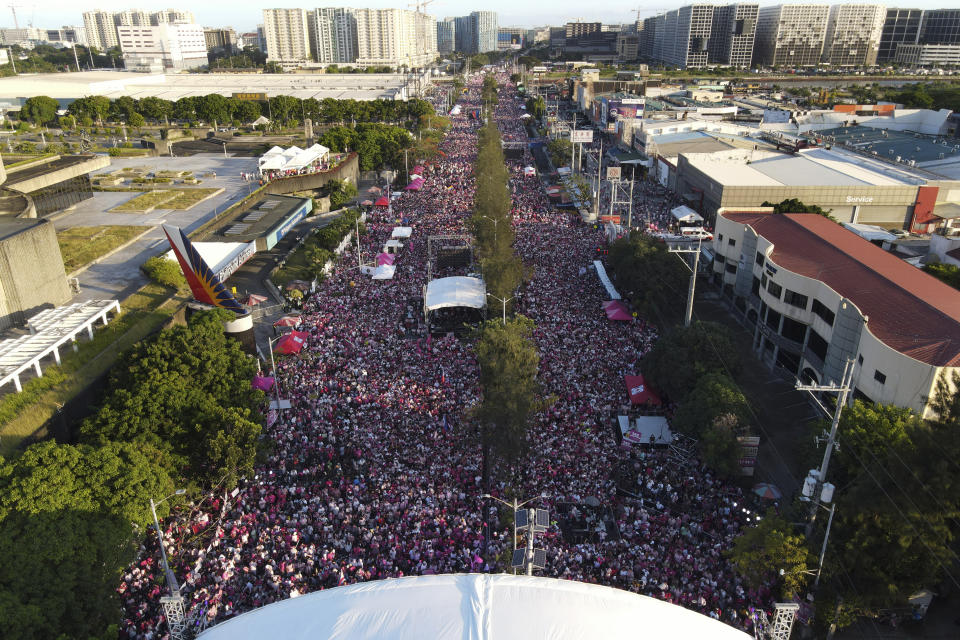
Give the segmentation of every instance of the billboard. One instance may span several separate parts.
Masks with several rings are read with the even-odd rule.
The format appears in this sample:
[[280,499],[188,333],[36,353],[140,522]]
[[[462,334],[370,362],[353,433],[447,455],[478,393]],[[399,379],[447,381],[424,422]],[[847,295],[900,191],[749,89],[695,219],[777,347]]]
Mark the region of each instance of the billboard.
[[587,129],[585,130],[571,130],[571,143],[593,143],[593,129]]
[[755,436],[736,436],[740,447],[739,462],[741,469],[741,474],[745,476],[752,476],[756,465],[759,450],[760,438]]
[[645,106],[645,98],[623,98],[615,99],[601,98],[602,110],[601,117],[602,123],[607,126],[621,118],[625,119],[642,118]]
[[607,180],[619,180],[621,177],[621,167],[608,167],[606,175]]

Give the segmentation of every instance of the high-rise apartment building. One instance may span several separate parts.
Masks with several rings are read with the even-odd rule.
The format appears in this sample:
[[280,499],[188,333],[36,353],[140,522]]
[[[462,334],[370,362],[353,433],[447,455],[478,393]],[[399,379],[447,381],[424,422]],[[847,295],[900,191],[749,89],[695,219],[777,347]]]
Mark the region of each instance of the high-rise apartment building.
[[[641,57],[654,60],[659,60],[662,52],[662,34],[665,23],[665,15],[661,14],[656,16],[649,17],[644,19],[644,25],[641,32],[640,51]],[[657,46],[657,39],[658,29],[660,33],[660,47]]]
[[308,24],[308,12],[304,9],[264,9],[263,13],[267,60],[272,62],[293,64],[312,61],[313,57],[312,46]]
[[470,16],[461,16],[454,18],[455,28],[455,51],[470,54],[477,52],[477,48],[476,35],[474,27],[474,19]]
[[437,22],[437,45],[438,53],[443,54],[448,54],[453,53],[456,49],[456,18],[447,18]]
[[392,66],[422,67],[428,64],[437,56],[437,34],[436,21],[432,16],[419,12],[397,9],[356,9],[358,54],[357,64],[363,66],[387,65]]
[[832,5],[829,14],[823,50],[822,61],[834,67],[853,67],[872,66],[876,64],[880,41],[886,16],[886,8],[880,5],[848,4]]
[[822,55],[830,5],[802,4],[760,7],[758,14],[754,52],[753,65],[799,67],[817,66]]
[[567,39],[577,38],[590,35],[594,33],[601,33],[603,26],[601,22],[570,22],[565,24],[565,35]]
[[357,19],[353,8],[317,8],[312,13],[312,18],[315,22],[314,48],[314,56],[317,61],[323,63],[354,63],[358,56],[357,29]]
[[909,9],[891,8],[886,10],[885,20],[881,35],[877,58],[877,63],[886,63],[895,60],[898,44],[917,44],[920,31],[921,23],[924,11],[917,9]]
[[237,42],[237,34],[232,28],[205,28],[204,31],[205,44],[208,52],[223,52],[232,54]]
[[180,71],[208,65],[206,41],[203,28],[199,25],[184,23],[165,23],[158,25],[130,26],[118,26],[117,30],[125,66],[128,70],[149,72]]
[[666,64],[682,68],[701,68],[707,65],[709,56],[708,48],[712,27],[714,5],[697,4],[684,6],[666,13],[664,23],[664,33],[658,59]]
[[168,9],[161,11],[149,13],[138,9],[129,9],[124,11],[112,12],[98,10],[83,12],[84,27],[89,45],[103,51],[112,47],[119,46],[118,28],[122,26],[135,26],[142,27],[176,23],[183,24],[191,24],[195,22],[192,12],[174,9]]
[[83,13],[83,19],[88,41],[91,46],[101,51],[118,46],[119,42],[113,15],[111,12],[97,10]]
[[149,17],[151,25],[170,24],[191,24],[195,23],[193,12],[174,9],[166,9],[164,10],[150,13]]
[[498,30],[498,41],[497,46],[498,50],[502,50],[519,49],[523,47],[526,34],[526,29],[515,27],[500,27]]
[[759,9],[759,4],[738,4],[714,7],[712,29],[708,49],[710,62],[740,68],[748,68],[751,64],[755,40],[757,18]]

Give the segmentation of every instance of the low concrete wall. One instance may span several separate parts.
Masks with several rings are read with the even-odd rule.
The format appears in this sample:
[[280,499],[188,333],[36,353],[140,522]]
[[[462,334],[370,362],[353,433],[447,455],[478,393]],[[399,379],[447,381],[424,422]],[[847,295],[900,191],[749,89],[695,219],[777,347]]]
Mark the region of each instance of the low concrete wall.
[[359,173],[359,155],[353,151],[339,164],[334,168],[330,170],[313,174],[276,179],[263,186],[266,193],[278,195],[287,194],[302,191],[320,189],[331,181],[349,179],[354,185],[358,185]]

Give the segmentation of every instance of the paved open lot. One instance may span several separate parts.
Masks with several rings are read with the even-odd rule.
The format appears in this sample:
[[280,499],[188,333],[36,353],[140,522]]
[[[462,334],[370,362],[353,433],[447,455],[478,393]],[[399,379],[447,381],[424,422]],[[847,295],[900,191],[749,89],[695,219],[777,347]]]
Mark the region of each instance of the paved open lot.
[[[57,230],[80,226],[121,225],[146,226],[152,230],[132,244],[101,262],[88,268],[79,275],[81,290],[75,301],[104,298],[122,299],[147,282],[138,268],[148,258],[165,250],[166,240],[159,225],[164,223],[176,225],[190,232],[256,188],[257,182],[241,180],[240,172],[254,172],[257,165],[255,158],[225,158],[221,155],[194,155],[187,158],[175,157],[113,159],[110,171],[127,167],[145,167],[152,171],[191,171],[202,180],[201,188],[223,188],[223,192],[198,204],[187,211],[157,209],[146,214],[132,213],[110,213],[109,209],[137,196],[135,192],[96,192],[94,197],[78,204],[73,211],[56,220],[54,224]],[[216,178],[201,176],[209,172],[216,172]]]

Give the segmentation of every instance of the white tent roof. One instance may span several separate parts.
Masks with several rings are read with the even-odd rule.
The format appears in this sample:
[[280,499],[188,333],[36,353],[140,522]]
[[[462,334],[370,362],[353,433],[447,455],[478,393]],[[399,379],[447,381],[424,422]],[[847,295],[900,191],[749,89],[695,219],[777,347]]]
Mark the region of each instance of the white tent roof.
[[[193,242],[193,246],[210,269],[223,281],[233,273],[247,260],[255,253],[255,241],[247,243],[229,242]],[[165,254],[166,259],[178,262],[172,249]]]
[[455,307],[467,307],[481,309],[486,305],[486,291],[484,282],[478,278],[462,276],[454,276],[434,280],[428,283],[425,302],[428,311],[444,308]]
[[395,266],[387,264],[377,266],[372,275],[372,279],[377,280],[386,280],[393,279],[396,270]]
[[615,288],[608,276],[608,275],[601,261],[597,260],[593,262],[598,275],[598,276],[606,291],[608,296],[612,300],[621,300],[622,298]]
[[270,120],[264,116],[261,115],[261,116],[256,119],[252,124],[256,126],[257,125],[263,124],[267,124],[271,121]]
[[392,231],[391,238],[407,238],[411,237],[412,233],[412,227],[395,227]]
[[647,639],[700,638],[715,640],[747,640],[753,637],[709,617],[663,601],[617,589],[573,581],[503,574],[457,574],[381,580],[319,591],[265,606],[201,632],[200,640],[244,640],[282,638],[286,640],[392,640],[453,639],[476,640],[523,638],[529,640],[594,640],[598,638],[643,638]]
[[682,205],[672,209],[671,213],[678,222],[703,222],[703,217],[698,214],[695,210],[685,205]]

